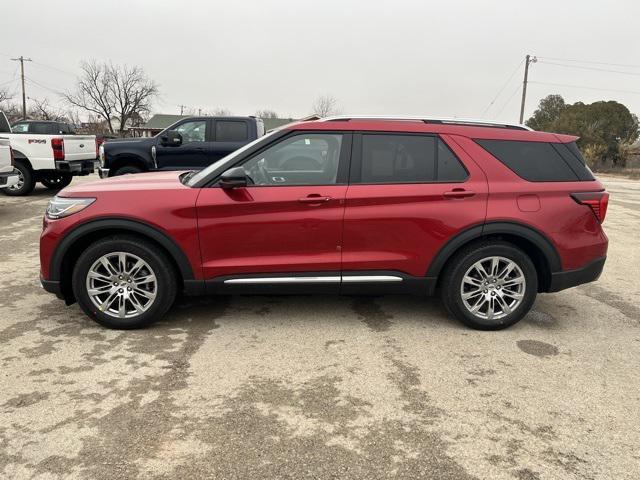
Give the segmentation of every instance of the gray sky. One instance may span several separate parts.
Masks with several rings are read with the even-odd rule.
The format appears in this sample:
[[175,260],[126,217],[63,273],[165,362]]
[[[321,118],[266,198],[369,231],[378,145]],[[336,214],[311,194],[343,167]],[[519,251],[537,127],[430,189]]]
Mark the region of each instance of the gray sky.
[[[111,0],[98,2],[83,0],[2,2],[0,57],[0,88],[10,87],[18,98],[17,64],[8,57],[24,55],[35,61],[26,65],[29,96],[60,101],[54,92],[72,88],[80,60],[92,58],[141,66],[161,86],[161,99],[155,104],[155,112],[179,113],[179,103],[197,109],[229,108],[235,114],[252,114],[258,109],[270,108],[285,116],[307,115],[316,96],[326,93],[338,98],[342,113],[415,114],[480,117],[527,52],[540,56],[548,62],[587,67],[582,69],[540,62],[531,66],[530,81],[569,85],[573,87],[530,84],[526,113],[528,117],[543,96],[560,92],[568,102],[613,99],[624,103],[635,113],[640,115],[640,1],[494,1],[379,1],[351,0],[207,1]],[[485,117],[518,120],[522,64]],[[566,60],[582,60],[615,64],[577,63]],[[576,86],[616,90],[620,92],[583,89]]]

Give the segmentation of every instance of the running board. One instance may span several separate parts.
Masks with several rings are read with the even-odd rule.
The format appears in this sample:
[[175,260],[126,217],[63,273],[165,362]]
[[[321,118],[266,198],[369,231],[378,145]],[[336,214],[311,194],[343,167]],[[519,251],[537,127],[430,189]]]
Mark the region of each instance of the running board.
[[300,284],[307,283],[311,284],[318,283],[351,283],[396,282],[402,282],[403,278],[398,276],[386,275],[358,276],[353,276],[321,276],[281,277],[267,277],[245,278],[237,278],[224,280],[224,284]]

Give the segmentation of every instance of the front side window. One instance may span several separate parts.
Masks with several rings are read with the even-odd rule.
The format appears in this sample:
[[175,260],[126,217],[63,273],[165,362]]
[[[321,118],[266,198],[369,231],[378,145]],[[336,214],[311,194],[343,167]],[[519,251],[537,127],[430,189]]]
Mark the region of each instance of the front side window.
[[12,130],[13,133],[27,133],[29,124],[25,123],[18,123],[20,124],[13,125]]
[[255,185],[327,185],[336,184],[342,143],[342,134],[309,133],[290,137],[272,146],[245,162],[243,166],[247,175]]
[[467,177],[467,173],[460,161],[446,145],[442,140],[435,136],[427,135],[370,134],[362,134],[362,156],[360,178],[355,180],[365,184],[388,183],[420,183],[443,182],[463,182]]
[[204,142],[206,137],[206,121],[189,121],[181,124],[174,129],[181,134],[183,139],[183,143],[196,142]]
[[246,141],[248,138],[248,130],[247,123],[243,121],[225,121],[217,120],[215,125],[216,135],[215,140],[218,142],[235,142]]

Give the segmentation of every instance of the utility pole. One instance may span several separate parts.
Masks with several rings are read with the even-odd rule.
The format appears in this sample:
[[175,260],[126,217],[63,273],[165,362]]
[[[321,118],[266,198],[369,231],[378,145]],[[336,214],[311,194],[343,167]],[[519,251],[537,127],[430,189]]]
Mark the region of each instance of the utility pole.
[[17,58],[13,58],[10,60],[16,61],[20,61],[21,69],[21,73],[22,95],[22,102],[23,110],[22,114],[24,120],[27,116],[26,113],[26,98],[25,87],[24,64],[25,61],[33,61],[29,58],[25,58],[21,56]]
[[536,63],[538,59],[534,56],[532,57],[527,53],[525,60],[525,65],[522,95],[520,112],[519,123],[522,124],[524,119],[524,113],[526,97],[528,78],[528,72],[530,63]]
[[186,105],[178,105],[180,108],[180,115],[183,115],[184,109],[185,107],[186,109]]

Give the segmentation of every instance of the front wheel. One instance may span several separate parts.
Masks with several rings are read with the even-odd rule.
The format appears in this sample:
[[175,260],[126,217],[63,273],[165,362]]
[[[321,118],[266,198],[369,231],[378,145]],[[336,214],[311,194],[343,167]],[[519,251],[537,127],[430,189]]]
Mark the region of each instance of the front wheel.
[[497,330],[506,328],[516,323],[526,315],[534,303],[537,293],[538,282],[536,269],[528,255],[510,243],[498,241],[472,245],[456,255],[446,269],[442,283],[442,299],[445,306],[451,314],[472,328],[483,330]]
[[72,179],[72,175],[66,172],[52,172],[44,174],[40,179],[40,181],[47,189],[57,190],[61,189],[67,186],[71,183]]
[[164,253],[154,245],[136,237],[128,236],[113,236],[93,243],[82,253],[75,266],[72,279],[73,292],[80,306],[87,315],[105,327],[119,329],[131,329],[144,327],[161,318],[173,303],[177,288],[176,273]]
[[142,171],[139,167],[132,165],[127,165],[117,169],[113,174],[112,176],[118,176],[122,175],[129,174],[141,173]]
[[15,164],[14,168],[18,176],[18,182],[15,184],[6,188],[2,189],[4,193],[10,196],[25,196],[32,192],[35,186],[35,181],[33,172],[28,166],[20,162]]

